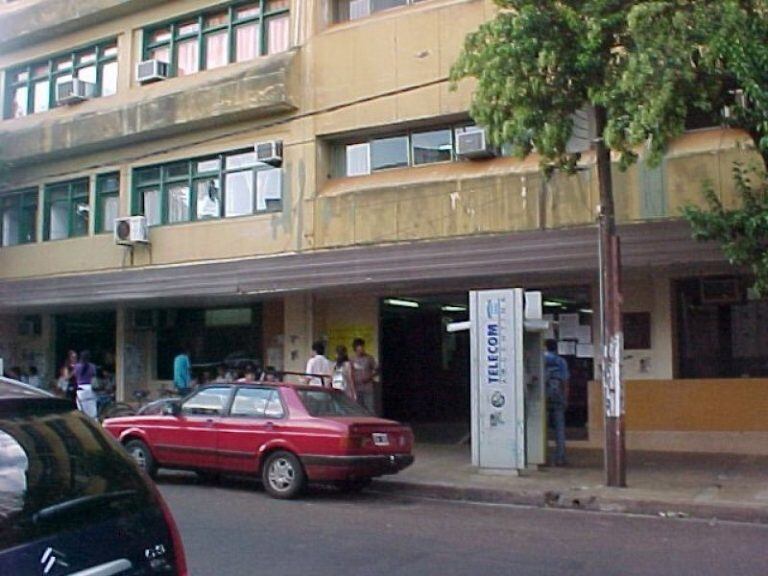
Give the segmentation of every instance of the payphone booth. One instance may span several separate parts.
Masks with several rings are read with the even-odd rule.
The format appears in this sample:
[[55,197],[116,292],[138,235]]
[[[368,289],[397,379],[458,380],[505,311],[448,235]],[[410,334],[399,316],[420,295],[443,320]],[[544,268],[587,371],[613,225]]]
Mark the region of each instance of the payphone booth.
[[470,321],[457,329],[469,327],[471,352],[471,403],[472,463],[482,469],[513,472],[535,467],[546,463],[546,413],[543,356],[543,338],[549,322],[542,320],[541,292],[525,292],[521,289],[476,291],[470,292]]

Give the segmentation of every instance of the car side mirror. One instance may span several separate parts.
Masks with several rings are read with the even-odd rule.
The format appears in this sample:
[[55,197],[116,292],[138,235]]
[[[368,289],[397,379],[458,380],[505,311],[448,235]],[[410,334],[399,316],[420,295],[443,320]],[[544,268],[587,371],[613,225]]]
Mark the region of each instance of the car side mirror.
[[181,412],[181,407],[180,403],[176,402],[168,402],[163,408],[162,413],[163,415],[172,416],[178,416]]

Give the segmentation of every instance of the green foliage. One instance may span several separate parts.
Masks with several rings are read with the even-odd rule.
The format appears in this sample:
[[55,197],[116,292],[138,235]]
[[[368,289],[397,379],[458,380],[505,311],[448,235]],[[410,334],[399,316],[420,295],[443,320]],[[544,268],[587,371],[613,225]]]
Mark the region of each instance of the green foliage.
[[[694,231],[694,238],[701,241],[718,241],[730,263],[734,265],[749,267],[754,277],[753,288],[761,295],[768,295],[768,181],[765,176],[736,163],[733,172],[737,195],[740,200],[740,206],[736,208],[726,208],[712,186],[707,185],[704,191],[707,204],[706,209],[690,206],[684,207],[684,215]],[[757,175],[757,183],[751,180]]]

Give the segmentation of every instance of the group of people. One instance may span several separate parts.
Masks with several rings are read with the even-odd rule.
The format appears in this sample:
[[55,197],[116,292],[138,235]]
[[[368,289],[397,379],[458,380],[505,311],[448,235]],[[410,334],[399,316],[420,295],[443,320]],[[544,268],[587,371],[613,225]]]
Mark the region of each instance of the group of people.
[[43,388],[43,382],[36,366],[30,366],[26,372],[22,370],[22,368],[18,366],[14,366],[7,370],[4,374],[5,377],[11,379],[22,382],[37,388]]
[[109,391],[113,386],[112,380],[105,370],[96,366],[91,360],[91,352],[84,349],[79,355],[75,350],[70,350],[60,368],[56,386],[57,392],[62,396],[67,398],[73,402],[80,411],[95,419],[98,414],[98,406],[99,394],[104,391]]
[[324,342],[320,341],[315,342],[312,347],[313,355],[308,361],[306,367],[306,382],[311,385],[320,386],[327,385],[323,380],[328,380],[333,388],[341,390],[354,400],[370,411],[374,412],[374,388],[375,380],[378,374],[378,367],[374,358],[366,352],[365,342],[361,337],[352,341],[353,355],[350,359],[346,346],[341,345],[337,346],[335,360],[331,361],[325,355],[326,347]]

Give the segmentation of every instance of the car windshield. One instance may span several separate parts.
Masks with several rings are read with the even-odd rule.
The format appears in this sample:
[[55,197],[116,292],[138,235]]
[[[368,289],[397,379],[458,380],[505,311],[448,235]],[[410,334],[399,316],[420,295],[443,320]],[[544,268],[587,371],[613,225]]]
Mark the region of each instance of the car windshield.
[[62,531],[71,531],[100,520],[130,515],[152,505],[152,497],[139,473],[126,454],[108,440],[96,424],[78,412],[49,410],[0,415],[0,549],[9,547]]
[[314,417],[349,416],[370,416],[370,413],[364,408],[347,397],[344,393],[340,392],[325,390],[312,390],[302,389],[297,391],[299,397],[310,415]]

